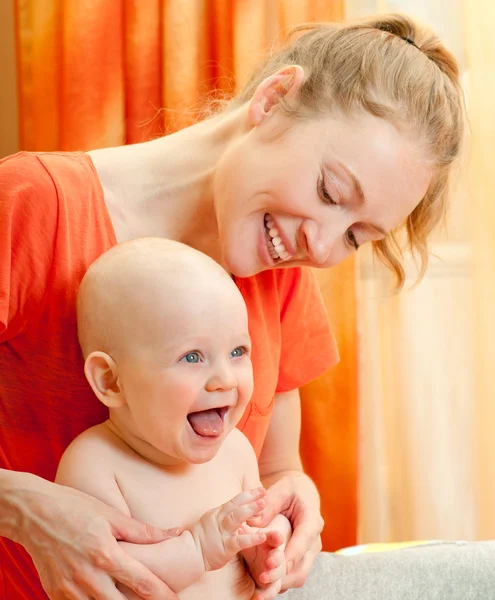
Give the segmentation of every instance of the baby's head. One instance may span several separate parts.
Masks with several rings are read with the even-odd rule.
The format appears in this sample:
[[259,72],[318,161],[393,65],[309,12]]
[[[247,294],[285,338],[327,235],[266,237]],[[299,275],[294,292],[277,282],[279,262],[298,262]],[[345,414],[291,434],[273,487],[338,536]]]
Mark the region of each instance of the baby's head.
[[129,444],[148,458],[167,465],[181,462],[202,463],[214,457],[225,437],[239,421],[249,401],[253,388],[247,313],[242,296],[229,275],[209,257],[183,244],[162,239],[146,238],[115,246],[95,261],[83,278],[78,297],[78,333],[85,360],[85,374],[96,396],[109,408],[112,421]]

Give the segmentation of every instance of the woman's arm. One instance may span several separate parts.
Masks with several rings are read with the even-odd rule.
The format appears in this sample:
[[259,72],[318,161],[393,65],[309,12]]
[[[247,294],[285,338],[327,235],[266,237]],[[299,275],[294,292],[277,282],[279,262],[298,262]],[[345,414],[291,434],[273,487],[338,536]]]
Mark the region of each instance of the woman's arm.
[[258,463],[262,482],[269,485],[280,478],[280,475],[289,472],[303,472],[302,464],[299,452],[299,441],[301,433],[301,411],[299,390],[292,391],[275,395],[273,411],[270,419],[270,423]]
[[262,514],[262,519],[251,523],[263,527],[277,514],[282,513],[290,520],[294,532],[285,550],[288,572],[283,582],[282,590],[303,585],[314,561],[321,550],[321,532],[324,524],[320,512],[320,501],[318,492],[313,482],[303,471],[299,451],[299,445],[301,426],[301,413],[299,391],[295,390],[276,395],[269,427],[259,461],[260,476],[263,484],[268,488],[266,498],[267,505]]
[[40,576],[43,587],[50,598],[73,597],[81,595],[99,600],[120,600],[122,596],[115,587],[114,579],[131,588],[140,598],[146,590],[146,598],[157,600],[170,600],[178,598],[166,585],[141,564],[125,554],[118,546],[116,538],[143,544],[160,542],[170,536],[167,532],[141,524],[84,493],[49,482],[29,473],[0,470],[0,534],[22,545],[31,556]]

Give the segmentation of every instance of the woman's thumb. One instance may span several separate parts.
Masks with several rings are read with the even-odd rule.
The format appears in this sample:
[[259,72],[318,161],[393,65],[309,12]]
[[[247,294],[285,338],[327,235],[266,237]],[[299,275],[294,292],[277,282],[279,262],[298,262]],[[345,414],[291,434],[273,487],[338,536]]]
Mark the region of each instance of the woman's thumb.
[[183,532],[180,528],[173,528],[164,530],[136,520],[126,516],[122,515],[121,519],[112,523],[114,536],[120,541],[124,541],[139,544],[148,544],[157,543],[178,536]]
[[252,527],[266,527],[282,510],[282,498],[277,494],[271,494],[269,489],[264,499],[266,503],[266,505],[258,515],[252,518],[247,521],[248,525]]

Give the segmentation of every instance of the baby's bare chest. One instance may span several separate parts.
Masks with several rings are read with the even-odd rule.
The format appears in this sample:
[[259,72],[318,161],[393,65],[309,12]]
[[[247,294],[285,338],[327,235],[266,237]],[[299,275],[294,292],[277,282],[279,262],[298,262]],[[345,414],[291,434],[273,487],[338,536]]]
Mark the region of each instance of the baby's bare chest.
[[115,475],[121,492],[133,517],[139,520],[161,528],[184,527],[199,519],[207,511],[228,501],[242,491],[242,476],[222,462],[213,460],[203,465],[190,465],[182,471],[168,472],[160,467],[139,460],[116,469]]

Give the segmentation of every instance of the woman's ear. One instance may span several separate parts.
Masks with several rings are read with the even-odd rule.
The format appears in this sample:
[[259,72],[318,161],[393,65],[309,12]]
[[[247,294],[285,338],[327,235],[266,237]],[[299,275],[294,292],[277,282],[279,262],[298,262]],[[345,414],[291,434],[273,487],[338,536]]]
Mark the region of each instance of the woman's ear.
[[292,65],[281,69],[272,75],[263,80],[258,86],[249,104],[248,111],[249,119],[253,125],[257,125],[262,122],[272,108],[278,104],[282,98],[289,101],[295,98],[299,92],[304,79],[304,71],[302,67],[298,65]]
[[118,408],[126,404],[125,398],[119,382],[117,366],[113,358],[104,352],[97,351],[91,353],[85,360],[84,372],[89,383],[95,394],[100,401],[109,408]]

